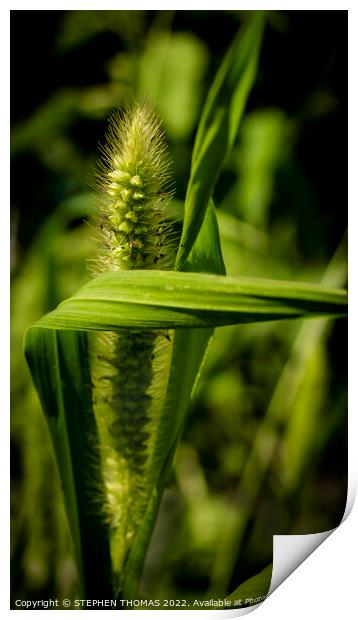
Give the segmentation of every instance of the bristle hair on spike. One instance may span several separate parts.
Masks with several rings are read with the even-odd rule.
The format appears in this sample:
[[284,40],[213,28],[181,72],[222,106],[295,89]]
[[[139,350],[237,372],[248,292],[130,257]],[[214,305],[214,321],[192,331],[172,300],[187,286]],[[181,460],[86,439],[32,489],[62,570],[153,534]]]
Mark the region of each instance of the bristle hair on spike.
[[147,105],[131,107],[126,113],[111,112],[105,143],[101,148],[101,158],[95,178],[95,188],[101,191],[102,198],[97,209],[102,222],[98,225],[100,239],[96,256],[91,260],[91,270],[94,275],[109,271],[132,269],[171,269],[175,259],[176,243],[172,240],[173,222],[173,215],[170,208],[172,193],[170,189],[170,166],[160,122]]

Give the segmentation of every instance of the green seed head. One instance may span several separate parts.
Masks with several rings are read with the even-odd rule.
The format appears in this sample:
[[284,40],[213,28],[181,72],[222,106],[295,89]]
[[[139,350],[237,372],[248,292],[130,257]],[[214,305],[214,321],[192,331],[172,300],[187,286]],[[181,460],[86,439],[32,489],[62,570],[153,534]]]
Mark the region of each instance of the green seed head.
[[168,191],[169,178],[168,163],[160,122],[147,106],[137,105],[124,114],[114,113],[110,118],[106,144],[102,150],[103,155],[99,170],[96,176],[96,184],[105,198],[98,207],[99,239],[97,246],[97,255],[91,262],[91,268],[94,276],[109,270],[115,271],[132,268],[147,269],[170,269],[174,264],[176,245],[173,239],[173,218],[169,204],[172,192]]
[[[128,333],[100,333],[92,338],[92,376],[94,409],[99,431],[105,490],[105,513],[111,525],[112,533],[111,542],[113,568],[120,574],[134,535],[141,526],[148,499],[147,476],[155,444],[155,431],[169,373],[170,349],[162,334],[141,331]],[[117,112],[110,119],[106,143],[102,150],[103,156],[95,185],[100,189],[102,198],[98,206],[98,215],[95,224],[98,231],[97,252],[90,265],[93,275],[125,269],[170,269],[174,265],[176,246],[173,234],[173,219],[169,205],[171,194],[168,190],[168,162],[159,121],[147,107],[136,106],[121,117]]]

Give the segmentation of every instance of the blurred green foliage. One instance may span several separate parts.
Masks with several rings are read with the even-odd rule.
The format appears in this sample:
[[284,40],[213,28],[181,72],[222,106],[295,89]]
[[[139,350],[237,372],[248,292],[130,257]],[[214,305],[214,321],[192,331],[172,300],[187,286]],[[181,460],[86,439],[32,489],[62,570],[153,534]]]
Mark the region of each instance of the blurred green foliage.
[[[73,293],[88,277],[85,258],[91,253],[91,227],[84,221],[95,205],[88,186],[97,155],[96,143],[103,138],[108,112],[137,97],[148,99],[161,114],[173,159],[178,211],[182,210],[195,128],[205,93],[233,35],[246,17],[244,12],[206,11],[14,11],[12,17],[13,39],[23,42],[13,54],[13,167],[12,216],[13,225],[12,334],[12,537],[13,597],[30,599],[74,595],[77,580],[59,482],[43,417],[22,353],[22,338],[27,326]],[[335,527],[343,514],[346,494],[346,416],[345,323],[321,319],[303,325],[300,320],[216,329],[196,403],[189,417],[155,529],[144,572],[141,594],[150,598],[189,597],[227,593],[272,562],[272,533],[309,533]],[[342,150],[346,120],[345,45],[346,27],[345,12],[291,12],[270,14],[258,77],[237,143],[216,188],[216,202],[227,274],[312,281],[334,286],[346,285],[345,242],[345,163]],[[316,53],[316,24],[322,36],[320,50]],[[305,39],[305,52],[298,58],[297,45]],[[23,95],[30,80],[34,82],[27,99]],[[25,47],[31,38],[34,48]]]

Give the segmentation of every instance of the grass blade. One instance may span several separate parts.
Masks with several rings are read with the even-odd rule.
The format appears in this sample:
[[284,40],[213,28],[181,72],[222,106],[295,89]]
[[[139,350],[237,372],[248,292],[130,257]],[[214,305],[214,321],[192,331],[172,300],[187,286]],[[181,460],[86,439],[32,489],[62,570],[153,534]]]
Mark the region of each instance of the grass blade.
[[181,270],[190,253],[203,221],[209,201],[212,196],[215,184],[227,157],[233,145],[241,118],[255,77],[263,31],[264,15],[262,11],[254,11],[253,15],[244,31],[239,33],[222,64],[210,89],[200,120],[193,151],[191,170],[185,202],[185,217],[181,241],[177,257],[176,269]]
[[72,535],[79,573],[81,592],[93,596],[112,596],[110,555],[107,531],[93,498],[95,486],[99,485],[99,457],[96,446],[96,426],[92,410],[91,396],[88,388],[90,380],[87,351],[87,335],[82,332],[74,332],[34,329],[28,332],[25,352],[35,386],[38,392],[50,432],[63,487],[66,509]]
[[152,329],[169,328],[204,327],[301,317],[328,316],[345,316],[347,309],[347,293],[343,290],[327,289],[319,285],[251,278],[234,278],[208,274],[132,270],[127,272],[114,272],[90,281],[75,295],[38,321],[37,326],[55,329],[106,330],[148,328]]

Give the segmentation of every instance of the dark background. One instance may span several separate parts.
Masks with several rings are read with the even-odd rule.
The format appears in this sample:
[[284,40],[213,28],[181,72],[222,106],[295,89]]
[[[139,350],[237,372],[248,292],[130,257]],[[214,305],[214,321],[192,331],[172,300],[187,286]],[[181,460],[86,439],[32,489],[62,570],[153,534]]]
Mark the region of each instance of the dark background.
[[[287,11],[271,15],[272,25],[267,28],[261,55],[259,75],[248,104],[248,111],[260,107],[280,107],[304,124],[296,147],[296,155],[307,177],[314,185],[315,198],[320,210],[320,218],[310,217],[310,205],[301,203],[298,223],[300,242],[306,252],[317,252],[316,240],[323,235],[331,252],[336,247],[344,231],[345,221],[341,216],[347,205],[347,11]],[[107,29],[77,46],[61,52],[56,45],[63,22],[65,11],[12,11],[11,28],[11,115],[14,124],[24,121],[56,90],[69,86],[84,87],[106,81],[105,63],[116,53],[127,49],[127,41]],[[48,172],[26,148],[14,159],[13,168],[12,199],[27,222],[18,228],[20,244],[28,244],[37,230],[45,211],[50,212],[52,203],[76,191],[86,189],[88,181],[85,177],[72,186],[70,180],[57,175],[49,177]],[[204,85],[205,91],[237,29],[239,18],[225,11],[177,11],[173,17],[172,27],[174,31],[192,31],[210,48],[210,66]],[[67,130],[70,137],[85,151],[93,150],[104,134],[106,119],[102,118],[95,121],[75,116],[70,119]],[[141,49],[145,43],[145,35],[157,16],[157,12],[151,11],[142,14],[141,35],[136,45]],[[327,96],[326,113],[313,109],[316,95]],[[278,214],[286,209],[286,196],[282,195],[275,205]]]

